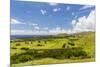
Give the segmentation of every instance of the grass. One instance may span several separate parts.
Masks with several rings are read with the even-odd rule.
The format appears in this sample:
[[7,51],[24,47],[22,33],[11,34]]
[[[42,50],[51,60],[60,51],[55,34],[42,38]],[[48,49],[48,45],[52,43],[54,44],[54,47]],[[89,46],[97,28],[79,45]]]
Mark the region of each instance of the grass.
[[[64,37],[65,35],[65,33],[63,37],[63,34],[59,36],[60,35],[58,35],[54,37],[50,37],[48,36],[47,38],[41,37],[40,40],[37,36],[37,38],[32,37],[34,38],[26,39],[28,38],[22,39],[15,39],[19,42],[16,42],[14,39],[11,43],[11,56],[15,55],[16,54],[22,54],[28,51],[26,50],[22,50],[22,48],[28,48],[29,50],[34,49],[38,49],[36,50],[41,49],[62,49],[64,44],[65,44],[65,47],[63,48],[75,48],[79,47],[83,49],[87,54],[89,57],[89,58],[80,59],[78,58],[63,59],[47,58],[43,58],[36,60],[37,59],[32,60],[22,63],[15,64],[11,64],[11,67],[16,67],[23,66],[34,65],[47,64],[51,64],[66,63],[70,63],[85,62],[91,62],[95,61],[94,56],[95,58],[95,32],[81,32],[83,33],[79,33],[71,35],[68,36],[68,33],[66,37]],[[75,44],[74,46],[73,46],[67,43],[71,42]],[[42,46],[38,46],[38,44],[40,45]]]
[[95,60],[96,59],[92,58],[87,59],[89,58],[85,59],[61,59],[61,60],[50,58],[42,58],[44,59],[30,61],[24,63],[16,64],[11,65],[11,67],[16,67],[27,66],[36,65],[49,64],[56,64],[69,63],[74,63],[87,62],[94,62]]

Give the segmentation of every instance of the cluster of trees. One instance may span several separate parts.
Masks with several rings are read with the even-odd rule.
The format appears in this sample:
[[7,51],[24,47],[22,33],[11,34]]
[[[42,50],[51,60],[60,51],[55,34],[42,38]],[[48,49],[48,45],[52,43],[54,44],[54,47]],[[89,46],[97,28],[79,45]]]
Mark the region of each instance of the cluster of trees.
[[[35,50],[28,50],[27,52],[20,54],[16,54],[12,56],[11,57],[11,64],[14,64],[26,62],[31,60],[42,59],[40,58],[45,58],[50,57],[48,58],[62,59],[68,58],[69,59],[72,57],[77,57],[86,58],[87,57],[87,53],[81,49],[79,48],[71,48],[67,49],[45,49],[37,50],[39,49]],[[41,52],[40,53],[40,51],[41,51]]]
[[19,49],[23,50],[29,50],[29,48],[27,48],[22,47],[22,48]]

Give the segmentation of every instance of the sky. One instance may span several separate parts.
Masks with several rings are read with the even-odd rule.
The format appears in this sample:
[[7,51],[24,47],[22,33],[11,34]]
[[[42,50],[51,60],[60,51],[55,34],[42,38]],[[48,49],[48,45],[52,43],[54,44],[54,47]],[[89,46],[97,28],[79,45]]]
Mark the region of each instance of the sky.
[[91,31],[95,31],[95,7],[94,5],[90,5],[68,4],[57,3],[41,2],[28,1],[26,0],[27,1],[21,0],[22,1],[18,0],[11,0],[11,35],[53,35],[61,33],[68,33],[68,34],[80,32]]

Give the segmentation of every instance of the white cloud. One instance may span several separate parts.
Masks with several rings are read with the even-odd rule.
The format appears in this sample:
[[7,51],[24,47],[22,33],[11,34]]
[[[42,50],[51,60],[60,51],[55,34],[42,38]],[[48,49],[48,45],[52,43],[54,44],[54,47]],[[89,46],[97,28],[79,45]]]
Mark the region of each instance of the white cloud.
[[74,11],[73,13],[72,11],[72,15],[75,15]]
[[72,20],[72,25],[75,25],[76,24],[76,20]]
[[33,35],[35,33],[31,30],[11,30],[11,35]]
[[48,27],[44,27],[43,30],[48,30]]
[[33,28],[39,30],[40,29],[39,26],[36,26]]
[[50,2],[49,5],[53,6],[57,6],[59,4],[52,2]]
[[60,8],[54,8],[53,11],[54,12],[60,11],[62,9]]
[[17,20],[12,18],[11,20],[11,24],[26,24],[24,23],[23,23]]
[[17,30],[11,30],[12,33],[20,32],[23,33],[25,31],[23,30],[19,30],[15,29]]
[[[59,3],[52,2],[48,2],[50,3],[46,2],[51,6],[57,6],[58,4]],[[32,1],[34,2],[34,0],[16,0],[19,1],[27,1],[25,2],[29,1],[33,2]]]
[[29,25],[33,26],[37,26],[39,24],[33,23],[29,23]]
[[70,9],[69,5],[68,7],[67,5],[66,10],[69,11]]
[[55,35],[61,33],[67,33],[67,30],[60,28],[62,27],[57,27],[48,31],[50,32],[48,33]]
[[44,31],[32,30],[11,30],[11,35],[48,35],[48,31]]
[[72,20],[73,29],[69,31],[71,31],[71,33],[79,32],[88,31],[95,31],[95,27],[96,23],[95,18],[96,20],[95,15],[95,11],[93,11],[95,10],[91,11],[89,15],[87,16],[89,17],[83,16],[77,19],[79,20],[75,21],[77,20]]
[[88,5],[81,7],[80,10],[82,10],[94,7],[93,5]]
[[47,13],[47,11],[42,9],[40,11],[42,14],[43,15]]
[[39,25],[34,23],[32,25],[34,26]]
[[[57,27],[53,29],[49,29],[46,27],[44,28],[47,30],[34,30],[36,29],[32,30],[23,30],[19,29],[19,30],[14,29],[16,30],[12,29],[11,31],[11,35],[55,35],[61,33],[67,33],[67,30],[60,28],[62,27]],[[37,26],[37,28],[38,28],[38,27]]]
[[25,31],[23,30],[11,30],[11,35],[24,35]]

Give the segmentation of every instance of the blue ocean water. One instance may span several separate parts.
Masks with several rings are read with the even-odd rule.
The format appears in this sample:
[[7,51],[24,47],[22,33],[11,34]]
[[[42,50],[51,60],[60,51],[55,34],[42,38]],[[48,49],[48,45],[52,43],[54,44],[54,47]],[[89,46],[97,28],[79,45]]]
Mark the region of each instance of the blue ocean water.
[[29,38],[34,36],[32,35],[10,35],[10,38],[11,40],[19,38]]

